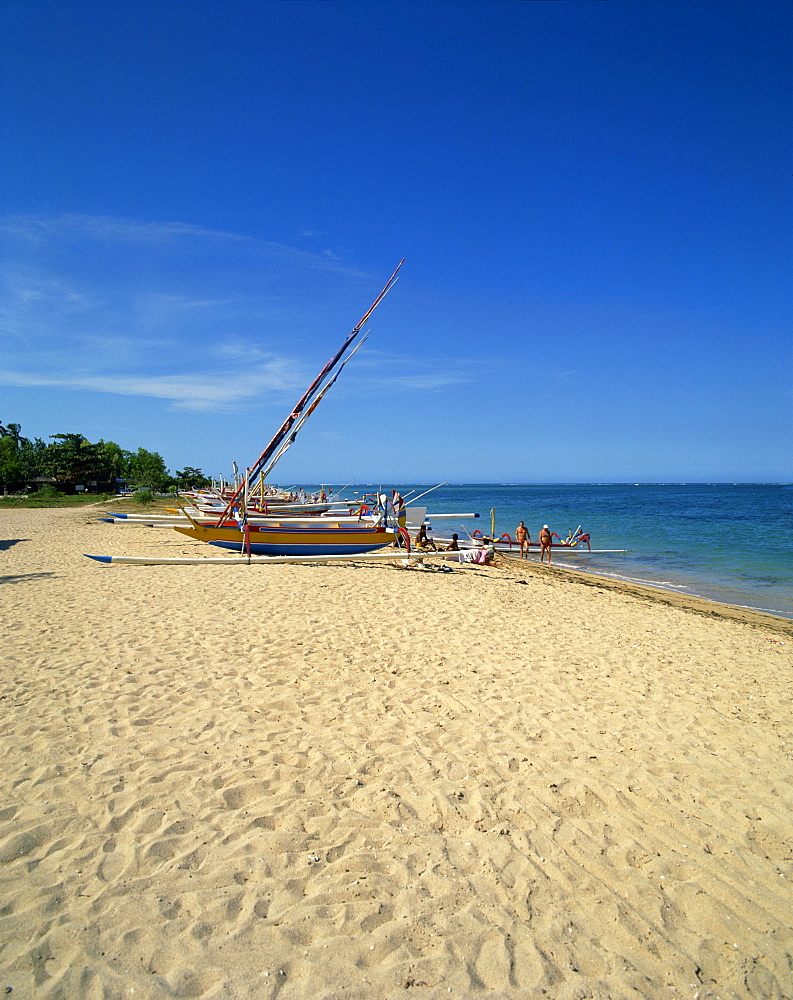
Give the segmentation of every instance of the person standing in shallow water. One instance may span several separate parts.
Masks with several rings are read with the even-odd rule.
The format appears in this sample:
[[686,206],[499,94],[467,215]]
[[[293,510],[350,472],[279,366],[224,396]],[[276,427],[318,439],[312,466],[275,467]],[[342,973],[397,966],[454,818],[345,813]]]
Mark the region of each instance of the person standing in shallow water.
[[516,540],[519,544],[520,548],[520,554],[521,558],[528,558],[528,544],[531,542],[530,535],[525,526],[524,521],[521,520],[516,530]]
[[552,537],[548,524],[544,525],[539,534],[539,540],[541,548],[541,564],[544,560],[544,558],[546,551],[548,556],[548,565],[551,566],[551,547]]

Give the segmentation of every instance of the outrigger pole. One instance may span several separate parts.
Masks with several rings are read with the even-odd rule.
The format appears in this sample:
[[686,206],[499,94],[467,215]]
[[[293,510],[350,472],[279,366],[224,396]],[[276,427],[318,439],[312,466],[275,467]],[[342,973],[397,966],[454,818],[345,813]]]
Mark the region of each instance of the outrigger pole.
[[423,493],[418,496],[412,498],[410,502],[414,504],[418,500],[422,498],[437,489],[441,486],[446,485],[449,481],[445,481],[427,490]]
[[[358,336],[376,308],[396,281],[397,275],[404,262],[403,258],[380,293],[358,323],[349,334],[335,355],[331,358],[294,407],[276,434],[249,471],[250,476],[255,477],[270,461],[276,455],[306,406],[341,359],[354,339]],[[230,516],[235,504],[244,488],[244,483],[237,485],[234,493],[215,525],[222,525]]]

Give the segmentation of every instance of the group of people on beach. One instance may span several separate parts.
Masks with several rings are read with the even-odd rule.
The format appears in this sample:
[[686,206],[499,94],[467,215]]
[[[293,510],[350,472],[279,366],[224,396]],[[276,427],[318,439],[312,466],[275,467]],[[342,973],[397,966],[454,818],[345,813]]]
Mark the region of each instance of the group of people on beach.
[[458,533],[454,533],[448,545],[440,549],[434,540],[430,538],[425,525],[421,525],[413,541],[413,548],[418,550],[453,553],[448,557],[449,561],[486,565],[492,562],[495,554],[495,549],[490,539],[482,539],[482,544],[475,548],[460,549]]
[[[434,540],[428,536],[426,526],[422,523],[413,541],[414,548],[436,551],[459,552],[458,534],[453,534],[450,544],[439,550]],[[552,534],[547,524],[540,529],[538,537],[540,548],[540,561],[544,563],[546,554],[549,566],[551,563]],[[515,533],[515,538],[520,550],[520,558],[528,559],[531,536],[523,521],[520,521]]]
[[[543,562],[547,552],[548,564],[551,565],[551,557],[552,535],[548,525],[546,523],[540,530],[538,537],[540,548],[540,561]],[[531,537],[525,524],[521,519],[515,533],[516,540],[519,545],[521,558],[528,558]]]
[[450,542],[444,549],[439,550],[434,540],[428,537],[426,526],[423,523],[419,528],[413,542],[414,547],[426,549],[434,551],[442,551],[455,552],[459,551],[459,537],[457,533],[454,533]]

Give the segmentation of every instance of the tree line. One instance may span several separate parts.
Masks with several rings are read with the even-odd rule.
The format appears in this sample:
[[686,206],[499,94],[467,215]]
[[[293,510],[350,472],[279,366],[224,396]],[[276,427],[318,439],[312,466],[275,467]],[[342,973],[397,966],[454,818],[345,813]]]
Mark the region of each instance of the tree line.
[[0,483],[4,493],[26,489],[34,489],[48,483],[61,491],[74,492],[76,486],[81,485],[89,492],[115,492],[121,483],[162,492],[174,487],[181,489],[194,489],[209,486],[211,480],[199,469],[188,467],[170,474],[160,454],[139,447],[136,452],[124,449],[114,442],[101,440],[93,444],[80,433],[62,433],[50,435],[51,444],[37,437],[31,440],[21,435],[21,425],[14,423],[0,424]]

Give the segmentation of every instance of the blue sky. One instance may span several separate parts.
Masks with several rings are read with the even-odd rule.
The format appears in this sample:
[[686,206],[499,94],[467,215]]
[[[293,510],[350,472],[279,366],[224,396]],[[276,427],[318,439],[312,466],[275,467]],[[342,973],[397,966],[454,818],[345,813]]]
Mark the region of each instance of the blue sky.
[[29,438],[69,432],[160,452],[171,470],[190,464],[216,476],[253,463],[298,397],[356,323],[403,256],[402,276],[369,323],[370,336],[271,476],[277,482],[789,481],[793,479],[791,293],[791,6],[786,2],[528,2],[524,3],[14,2],[0,6],[2,297],[0,423],[17,422]]

